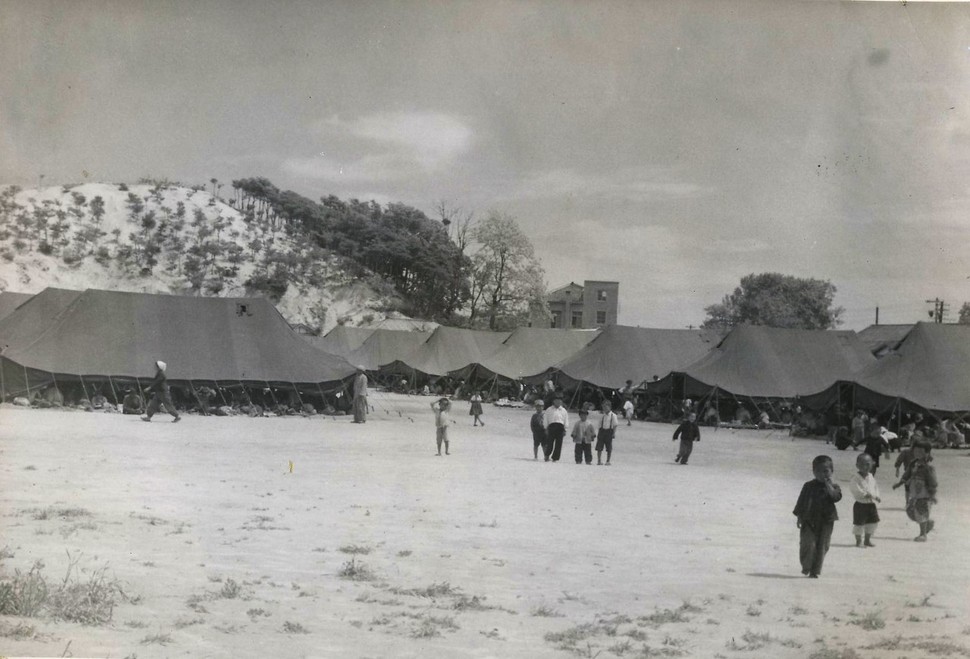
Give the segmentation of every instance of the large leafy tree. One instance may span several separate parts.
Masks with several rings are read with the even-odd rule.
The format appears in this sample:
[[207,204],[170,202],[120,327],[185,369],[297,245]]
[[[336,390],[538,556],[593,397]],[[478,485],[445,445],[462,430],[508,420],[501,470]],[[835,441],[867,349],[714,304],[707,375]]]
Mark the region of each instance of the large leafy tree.
[[490,330],[508,329],[522,323],[531,311],[545,309],[544,296],[545,288],[544,271],[535,254],[533,246],[512,216],[496,212],[492,212],[473,229],[473,236],[478,248],[472,257],[470,312],[469,322],[473,326],[487,325]]
[[784,328],[817,329],[832,329],[839,324],[843,308],[833,306],[836,288],[831,282],[810,278],[801,278],[775,273],[749,274],[742,278],[739,286],[720,303],[705,307],[707,317],[703,324],[704,328],[729,329],[741,323]]
[[970,324],[970,302],[964,302],[959,311],[958,324]]

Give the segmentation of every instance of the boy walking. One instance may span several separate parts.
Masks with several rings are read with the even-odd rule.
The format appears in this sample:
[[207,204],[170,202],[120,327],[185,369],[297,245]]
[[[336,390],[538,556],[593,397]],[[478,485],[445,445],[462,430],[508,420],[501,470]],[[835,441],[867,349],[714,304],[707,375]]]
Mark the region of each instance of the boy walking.
[[158,412],[160,407],[164,407],[165,410],[174,417],[172,423],[180,422],[181,418],[172,401],[170,390],[167,380],[167,364],[160,360],[155,362],[156,368],[156,373],[151,385],[145,390],[153,393],[153,396],[147,407],[146,415],[140,418],[146,422],[150,422],[154,414]]
[[592,465],[592,442],[596,435],[596,432],[593,426],[588,420],[588,412],[585,408],[580,410],[579,415],[580,419],[576,423],[573,428],[571,434],[575,447],[574,451],[576,464],[581,464],[585,458],[586,465]]
[[450,408],[450,401],[446,398],[441,398],[440,400],[430,404],[435,416],[437,456],[441,456],[442,443],[444,444],[445,450],[445,455],[450,455],[449,451],[448,428],[450,417],[448,413]]
[[546,431],[544,423],[544,412],[542,400],[536,400],[534,404],[535,411],[531,418],[531,428],[533,439],[534,460],[538,460],[538,451],[541,446],[543,449],[544,455],[548,460],[548,455],[546,449]]
[[803,574],[813,578],[818,578],[821,572],[824,559],[829,547],[834,524],[838,517],[835,503],[842,499],[841,487],[831,481],[835,466],[830,457],[825,455],[819,455],[813,461],[812,466],[814,479],[804,483],[793,512],[797,519],[797,526],[800,530],[800,560]]
[[616,428],[618,424],[618,417],[612,410],[612,404],[608,401],[604,401],[602,407],[603,414],[601,418],[597,432],[597,441],[596,445],[597,461],[597,466],[602,464],[601,458],[604,447],[607,453],[606,465],[610,465],[614,437]]
[[700,441],[700,433],[698,424],[696,422],[696,414],[690,413],[685,421],[680,424],[674,433],[672,441],[676,441],[680,437],[680,442],[679,451],[674,461],[687,466],[689,457],[692,452],[694,441]]
[[562,445],[568,423],[568,411],[563,407],[561,397],[556,396],[553,401],[553,405],[545,411],[546,441],[546,461],[558,462],[560,458],[561,454]]

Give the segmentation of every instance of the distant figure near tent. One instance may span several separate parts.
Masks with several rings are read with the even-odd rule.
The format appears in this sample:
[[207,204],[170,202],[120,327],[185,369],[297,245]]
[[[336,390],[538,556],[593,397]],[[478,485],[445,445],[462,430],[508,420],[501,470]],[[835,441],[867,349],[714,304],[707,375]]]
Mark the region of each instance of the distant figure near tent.
[[141,417],[143,421],[150,422],[153,415],[159,410],[160,406],[164,406],[165,410],[174,417],[173,423],[179,422],[181,418],[172,401],[166,373],[167,364],[160,360],[155,362],[157,370],[152,384],[146,390],[153,392],[153,396],[147,407],[146,416]]
[[143,401],[140,395],[130,388],[125,391],[125,396],[122,403],[123,409],[123,414],[128,415],[141,415],[144,411]]
[[357,375],[354,380],[353,389],[353,407],[354,423],[365,423],[367,414],[367,391],[368,381],[363,366],[357,366]]

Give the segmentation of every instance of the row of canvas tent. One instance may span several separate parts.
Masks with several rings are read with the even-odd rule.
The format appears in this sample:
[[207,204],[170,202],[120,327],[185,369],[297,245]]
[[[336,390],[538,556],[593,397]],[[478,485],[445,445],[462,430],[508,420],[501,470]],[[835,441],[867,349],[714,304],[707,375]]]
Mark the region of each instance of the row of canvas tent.
[[260,298],[217,298],[118,292],[91,289],[83,291],[49,288],[26,299],[3,301],[14,293],[0,293],[0,347],[0,387],[4,399],[26,394],[49,385],[103,383],[148,381],[153,377],[155,360],[167,362],[169,379],[173,385],[208,383],[254,387],[298,386],[313,392],[342,385],[356,370],[345,359],[313,348],[294,333],[270,301]]
[[837,400],[878,410],[894,405],[943,413],[961,413],[970,410],[970,326],[918,323],[914,325],[875,326],[862,332],[784,329],[742,325],[725,334],[708,330],[682,330],[611,326],[598,331],[580,331],[520,328],[511,333],[496,333],[441,327],[431,333],[339,328],[318,340],[321,347],[345,356],[352,363],[363,365],[368,371],[463,378],[518,380],[536,383],[553,376],[567,389],[584,385],[616,390],[629,381],[658,396],[701,399],[718,395],[743,399],[799,399],[816,409],[824,409]]

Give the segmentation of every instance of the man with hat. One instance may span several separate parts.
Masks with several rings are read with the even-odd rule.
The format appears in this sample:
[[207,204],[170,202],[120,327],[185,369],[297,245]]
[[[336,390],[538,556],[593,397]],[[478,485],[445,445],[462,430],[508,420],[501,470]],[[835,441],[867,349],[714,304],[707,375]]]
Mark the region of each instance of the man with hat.
[[173,423],[179,422],[181,418],[172,401],[166,373],[167,368],[167,364],[160,360],[155,362],[156,368],[156,373],[152,384],[146,389],[154,394],[147,407],[146,416],[141,417],[143,421],[150,422],[153,415],[159,410],[160,406],[164,406],[165,410],[174,417]]
[[353,395],[352,406],[354,418],[353,423],[365,423],[367,412],[367,388],[368,382],[363,365],[357,365],[357,373],[353,385]]

